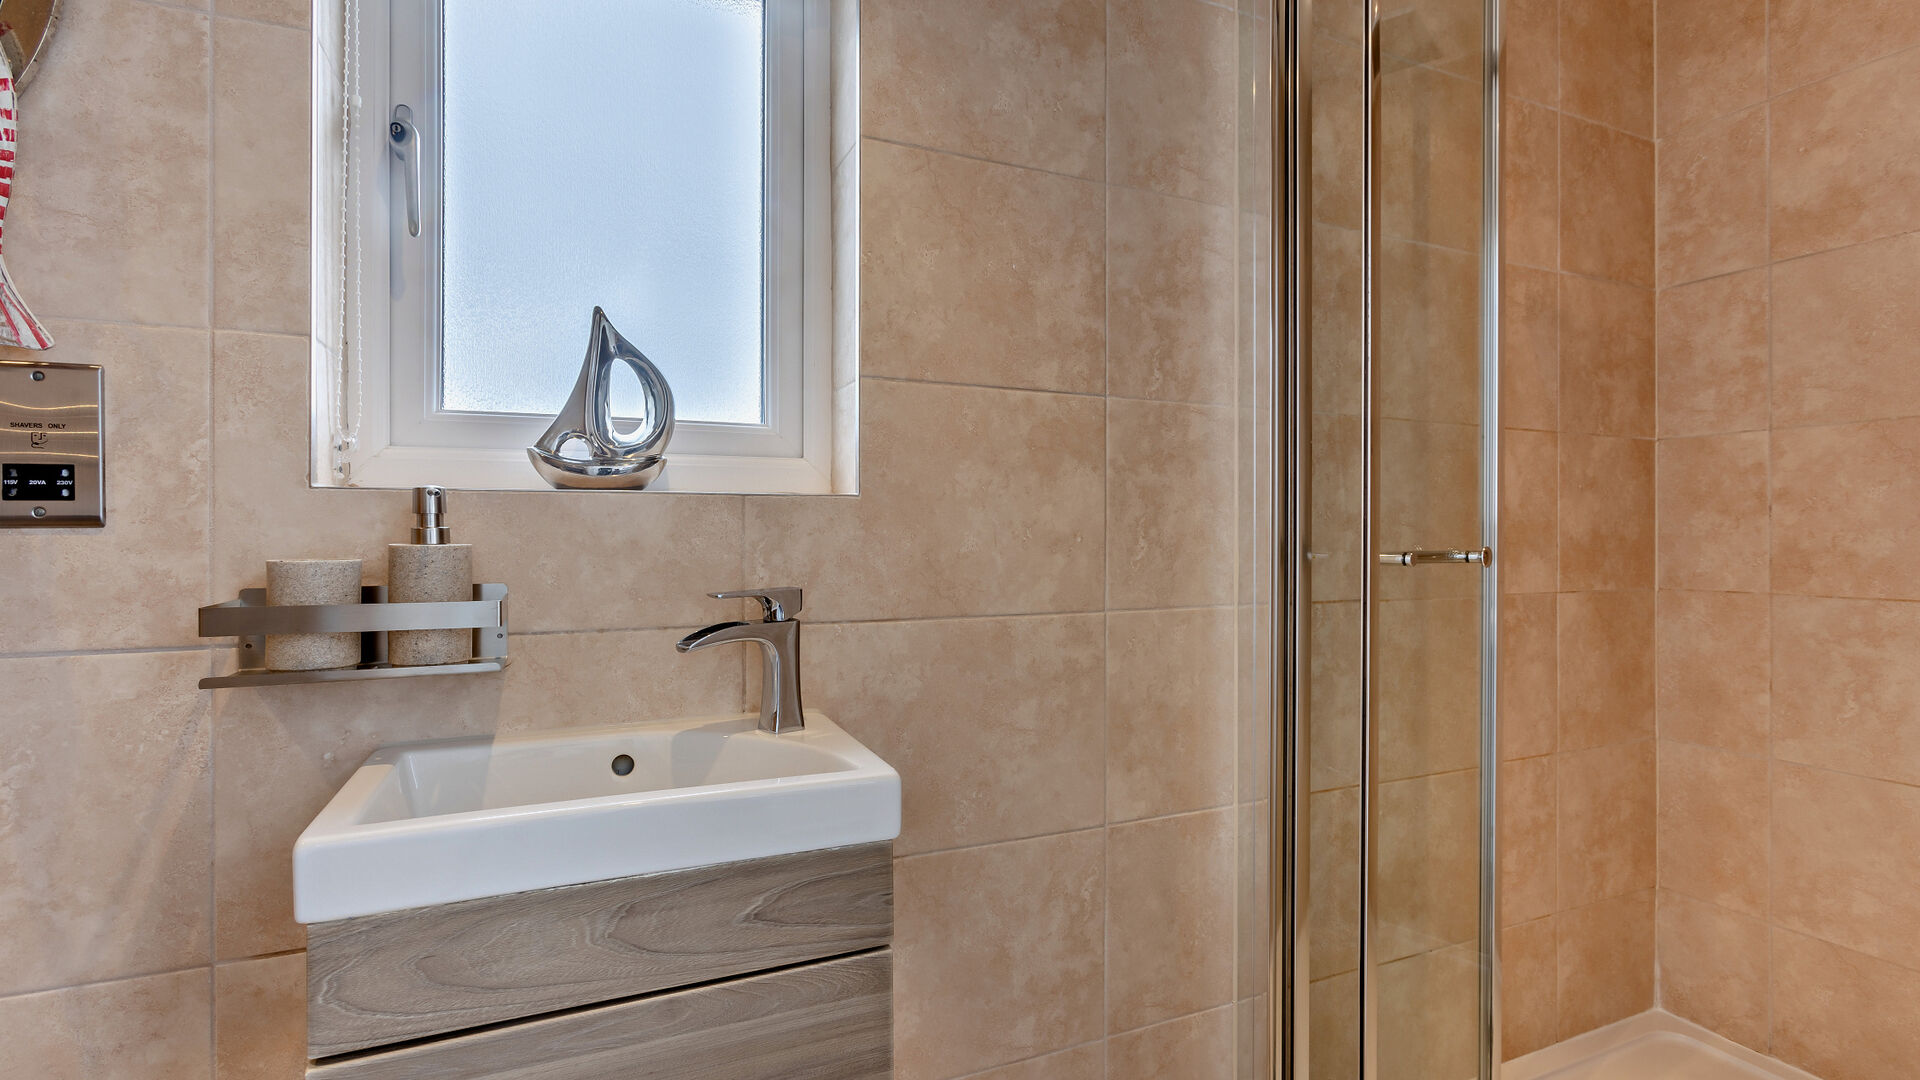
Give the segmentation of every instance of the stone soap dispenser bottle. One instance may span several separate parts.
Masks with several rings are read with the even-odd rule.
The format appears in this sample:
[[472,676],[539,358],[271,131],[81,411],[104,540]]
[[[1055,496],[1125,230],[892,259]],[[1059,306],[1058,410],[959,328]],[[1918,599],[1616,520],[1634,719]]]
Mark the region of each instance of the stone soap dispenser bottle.
[[[446,525],[446,490],[438,486],[428,486],[415,489],[416,524],[412,531],[412,544],[389,544],[387,601],[395,603],[466,601],[473,599],[472,546],[450,543],[450,532]],[[465,662],[472,658],[473,632],[467,629],[397,630],[388,634],[388,663],[395,667],[440,665]]]

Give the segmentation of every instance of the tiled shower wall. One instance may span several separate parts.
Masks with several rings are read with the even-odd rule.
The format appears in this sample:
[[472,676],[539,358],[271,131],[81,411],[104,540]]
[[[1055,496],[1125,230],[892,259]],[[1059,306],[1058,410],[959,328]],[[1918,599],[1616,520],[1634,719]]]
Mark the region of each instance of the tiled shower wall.
[[736,710],[747,696],[747,653],[673,654],[683,630],[733,614],[702,596],[710,588],[779,583],[808,589],[808,697],[900,768],[906,787],[898,852],[898,1069],[900,1077],[1226,1077],[1235,1061],[1235,949],[1237,830],[1251,782],[1236,769],[1236,603],[1250,597],[1236,551],[1236,423],[1248,338],[1236,333],[1236,78],[1254,18],[1203,0],[867,0],[863,6],[862,494],[857,499],[456,493],[451,521],[483,576],[513,589],[515,663],[504,675],[202,693],[193,683],[224,660],[194,634],[194,608],[260,582],[267,557],[362,556],[379,581],[385,543],[405,535],[406,493],[307,489],[309,46],[305,0],[68,0],[61,29],[23,101],[21,160],[6,248],[21,288],[61,343],[51,358],[107,367],[109,525],[103,531],[0,533],[0,1040],[10,1070],[38,1077],[294,1077],[304,1056],[302,932],[290,917],[288,850],[298,832],[369,750],[392,741]]
[[1646,1009],[1654,1003],[1655,782],[1654,649],[1655,614],[1654,143],[1654,0],[1509,0],[1505,78],[1505,238],[1501,628],[1504,1049],[1510,1058]]
[[1658,22],[1658,449],[1659,989],[1665,1007],[1831,1080],[1910,1078],[1920,1057],[1920,609],[1920,563],[1911,552],[1920,501],[1920,6],[1906,0],[1866,0],[1839,6],[1806,0],[1660,0]]

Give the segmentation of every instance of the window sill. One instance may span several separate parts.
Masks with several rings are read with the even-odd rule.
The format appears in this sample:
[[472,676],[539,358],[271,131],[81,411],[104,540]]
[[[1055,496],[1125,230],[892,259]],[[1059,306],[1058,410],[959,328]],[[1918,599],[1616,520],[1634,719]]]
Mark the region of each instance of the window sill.
[[[555,491],[534,470],[524,450],[388,446],[358,462],[348,483],[325,483],[322,476],[313,486],[383,489],[406,489],[430,484],[465,490]],[[851,491],[836,492],[830,475],[808,459],[676,454],[668,453],[666,469],[643,492],[755,494],[855,494]]]

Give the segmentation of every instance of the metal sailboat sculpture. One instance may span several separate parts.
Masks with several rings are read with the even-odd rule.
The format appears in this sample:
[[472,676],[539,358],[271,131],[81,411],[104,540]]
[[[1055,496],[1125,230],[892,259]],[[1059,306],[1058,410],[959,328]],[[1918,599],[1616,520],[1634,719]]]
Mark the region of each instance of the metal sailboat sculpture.
[[[537,473],[551,485],[562,488],[643,488],[657,477],[665,465],[664,452],[673,432],[674,404],[669,384],[654,364],[616,330],[599,307],[595,307],[588,351],[573,390],[555,421],[527,453]],[[643,412],[637,429],[623,436],[616,427],[611,408],[612,370],[615,361],[625,362],[639,379]],[[585,456],[563,456],[569,443],[584,443]]]

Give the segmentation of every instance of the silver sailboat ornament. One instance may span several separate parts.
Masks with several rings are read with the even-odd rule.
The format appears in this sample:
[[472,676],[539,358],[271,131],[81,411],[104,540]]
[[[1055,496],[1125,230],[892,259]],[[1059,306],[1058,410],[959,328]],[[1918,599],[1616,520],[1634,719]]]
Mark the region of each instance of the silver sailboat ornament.
[[[643,488],[657,477],[665,463],[664,453],[674,429],[674,402],[668,382],[654,364],[616,330],[599,307],[595,307],[588,351],[571,395],[551,426],[527,452],[539,476],[557,488]],[[612,371],[615,361],[624,361],[638,377],[642,399],[642,415],[637,428],[624,436],[616,429],[611,406]],[[584,444],[585,456],[563,456],[563,451],[574,441]]]

